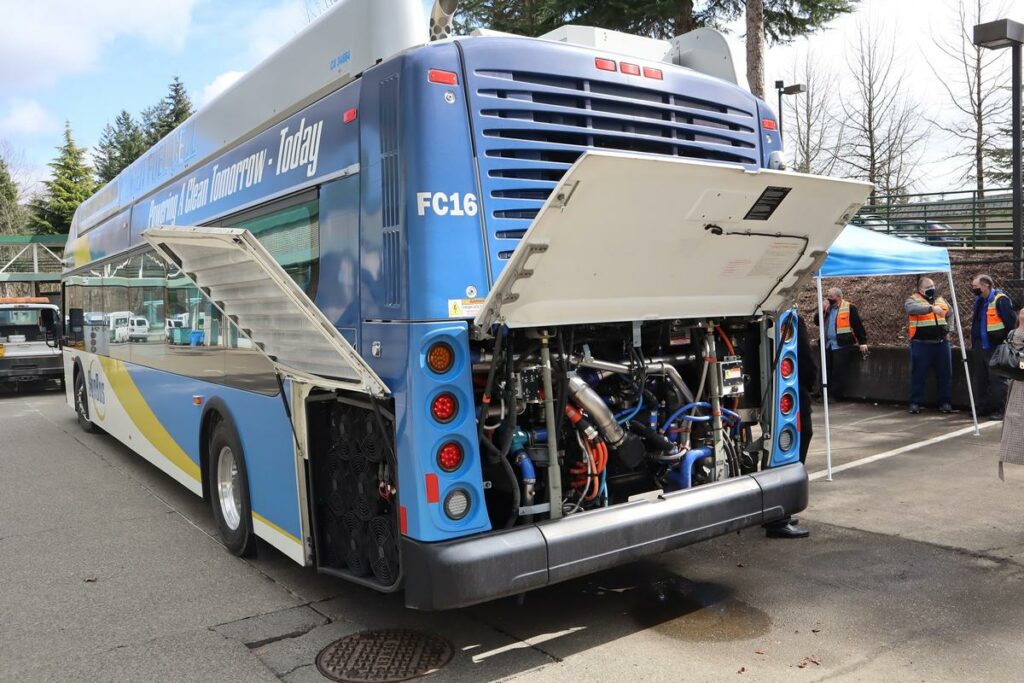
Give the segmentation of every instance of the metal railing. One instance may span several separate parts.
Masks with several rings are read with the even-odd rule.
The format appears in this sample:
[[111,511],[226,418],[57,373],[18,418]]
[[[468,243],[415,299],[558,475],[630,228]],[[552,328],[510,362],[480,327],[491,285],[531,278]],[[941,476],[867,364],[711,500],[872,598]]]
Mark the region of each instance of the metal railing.
[[983,248],[1012,248],[1012,199],[1010,188],[986,189],[983,193],[976,190],[886,195],[875,195],[858,213],[852,223],[875,230],[929,244],[940,246],[976,249]]

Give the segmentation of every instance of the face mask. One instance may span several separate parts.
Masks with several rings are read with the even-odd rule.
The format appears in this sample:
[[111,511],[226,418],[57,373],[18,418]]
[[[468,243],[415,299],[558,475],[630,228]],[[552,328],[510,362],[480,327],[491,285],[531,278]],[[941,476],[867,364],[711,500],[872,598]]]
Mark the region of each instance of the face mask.
[[828,300],[831,305],[837,305],[838,303],[838,299],[834,298],[829,298]]
[[925,290],[924,293],[925,297],[930,300],[935,299],[936,291],[934,287]]
[[976,296],[981,296],[982,294],[982,289],[979,287],[974,287],[973,286],[972,291]]

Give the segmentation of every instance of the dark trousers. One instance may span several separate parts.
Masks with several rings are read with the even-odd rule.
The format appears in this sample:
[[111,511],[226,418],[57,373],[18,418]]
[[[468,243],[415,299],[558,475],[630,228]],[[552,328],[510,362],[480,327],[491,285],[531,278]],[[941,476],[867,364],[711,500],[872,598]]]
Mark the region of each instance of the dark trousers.
[[951,350],[948,340],[935,343],[920,341],[912,341],[910,345],[911,363],[911,390],[910,403],[919,405],[923,404],[925,397],[925,388],[928,376],[934,371],[936,379],[938,401],[940,406],[951,403],[951,377],[952,373]]
[[985,350],[980,347],[980,341],[978,347],[972,349],[969,356],[972,384],[978,414],[989,414],[1003,411],[1007,396],[1008,380],[993,374],[989,371],[989,361],[994,353],[995,349]]
[[810,442],[813,436],[812,412],[811,408],[812,402],[811,396],[809,392],[801,388],[799,395],[800,402],[799,409],[800,441],[800,462],[805,464]]
[[826,367],[828,378],[829,397],[836,399],[843,399],[846,395],[846,387],[850,369],[857,347],[852,346],[836,349],[826,349]]

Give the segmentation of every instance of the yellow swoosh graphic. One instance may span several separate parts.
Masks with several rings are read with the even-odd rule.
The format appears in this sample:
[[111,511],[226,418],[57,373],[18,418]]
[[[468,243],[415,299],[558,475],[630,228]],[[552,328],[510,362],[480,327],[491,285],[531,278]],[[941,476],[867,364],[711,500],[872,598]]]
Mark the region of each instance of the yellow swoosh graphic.
[[132,421],[146,439],[168,460],[196,481],[201,481],[199,466],[187,455],[163,426],[150,408],[134,383],[124,364],[117,360],[100,356],[99,358],[106,376],[119,401]]

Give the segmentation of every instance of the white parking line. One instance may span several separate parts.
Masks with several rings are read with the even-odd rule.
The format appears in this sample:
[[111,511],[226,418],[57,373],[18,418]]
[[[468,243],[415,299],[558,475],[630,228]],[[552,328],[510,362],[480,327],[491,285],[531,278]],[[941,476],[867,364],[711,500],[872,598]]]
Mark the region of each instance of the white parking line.
[[[834,474],[873,462],[890,458],[908,452],[967,434],[973,433],[975,427],[971,425],[946,434],[881,453],[869,456],[847,463],[833,467],[831,472]],[[814,472],[808,476],[811,481],[824,478],[828,475],[827,469]],[[979,429],[986,429],[993,426],[1002,424],[1002,422],[990,421],[979,424]]]

